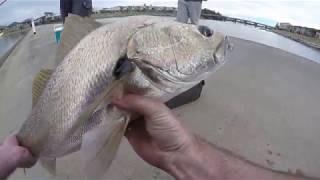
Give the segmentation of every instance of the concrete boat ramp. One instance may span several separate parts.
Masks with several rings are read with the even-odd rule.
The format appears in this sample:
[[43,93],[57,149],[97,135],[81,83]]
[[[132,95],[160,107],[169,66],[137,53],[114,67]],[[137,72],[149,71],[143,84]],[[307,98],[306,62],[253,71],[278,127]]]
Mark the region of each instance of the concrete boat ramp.
[[[186,125],[196,133],[204,137],[213,143],[264,167],[280,171],[308,175],[306,176],[320,177],[320,129],[320,65],[314,62],[280,50],[240,39],[231,38],[234,48],[226,65],[208,79],[201,98],[197,101],[174,111]],[[34,75],[42,68],[52,68],[57,45],[55,43],[53,31],[53,25],[45,25],[37,28],[38,32],[35,37],[30,31],[23,40],[14,50],[0,69],[0,140],[19,127],[28,115],[31,109],[31,86]],[[163,180],[172,178],[161,171],[148,165],[137,156],[125,140],[123,140],[118,154],[110,170],[106,175],[106,179],[119,180],[131,179],[148,180],[153,179]],[[43,169],[38,164],[24,175],[23,170],[18,170],[11,179],[54,179]],[[71,179],[67,171],[77,167],[76,155],[60,160],[58,169],[62,174],[62,178]]]

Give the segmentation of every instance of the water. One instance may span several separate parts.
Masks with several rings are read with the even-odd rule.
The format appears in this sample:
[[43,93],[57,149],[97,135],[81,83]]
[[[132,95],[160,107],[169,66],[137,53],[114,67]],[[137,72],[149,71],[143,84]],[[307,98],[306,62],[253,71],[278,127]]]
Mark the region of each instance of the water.
[[320,50],[314,49],[292,40],[271,32],[259,29],[252,26],[245,25],[241,24],[237,24],[232,22],[227,22],[207,20],[202,20],[200,24],[206,25],[210,27],[215,30],[222,32],[228,35],[256,42],[277,48],[284,50],[291,53],[296,54],[303,57],[314,61],[320,63]]
[[16,33],[8,35],[4,36],[1,36],[0,39],[0,57],[2,57],[10,48],[14,46],[19,39],[23,36],[23,33]]
[[[217,31],[223,32],[227,35],[243,39],[248,40],[267,45],[273,47],[278,48],[283,50],[300,56],[311,60],[320,63],[320,50],[315,49],[302,44],[274,33],[267,31],[251,26],[237,23],[229,22],[218,21],[208,20],[200,20],[200,24],[208,26]],[[97,20],[103,23],[108,23],[113,22],[118,20],[120,18],[107,18]],[[170,19],[175,19],[173,18],[167,18]]]

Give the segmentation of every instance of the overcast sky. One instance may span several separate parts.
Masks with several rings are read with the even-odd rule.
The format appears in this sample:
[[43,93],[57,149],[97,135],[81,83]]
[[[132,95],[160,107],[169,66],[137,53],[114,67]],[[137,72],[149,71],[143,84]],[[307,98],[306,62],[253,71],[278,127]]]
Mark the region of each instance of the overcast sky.
[[[246,0],[208,0],[203,3],[203,7],[218,11],[225,15],[253,20],[271,25],[275,25],[276,22],[289,22],[295,25],[307,26],[320,29],[320,0]],[[32,17],[37,17],[43,14],[43,12],[48,11],[59,13],[59,0],[7,0],[7,2],[0,7],[0,24],[4,24],[6,25],[14,21],[20,21]],[[177,0],[117,0],[118,1],[110,0],[93,0],[94,8],[100,9],[99,8],[116,6],[121,5],[143,5],[145,2],[147,5],[162,6],[177,6]]]

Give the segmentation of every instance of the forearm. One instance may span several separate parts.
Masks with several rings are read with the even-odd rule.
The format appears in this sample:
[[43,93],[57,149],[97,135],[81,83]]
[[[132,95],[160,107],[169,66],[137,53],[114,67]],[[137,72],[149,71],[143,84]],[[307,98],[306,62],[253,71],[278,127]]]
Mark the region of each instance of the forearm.
[[184,156],[180,156],[176,159],[169,165],[168,172],[172,175],[178,180],[186,180],[184,179],[193,180],[246,180],[250,179],[271,180],[303,180],[306,178],[296,177],[292,176],[275,172],[262,168],[256,166],[232,155],[232,154],[219,149],[211,145],[205,141],[197,137],[196,144],[196,148]]
[[1,180],[5,179],[11,174],[15,171],[16,168],[12,165],[12,163],[2,158],[0,158],[1,163],[0,164],[0,178]]

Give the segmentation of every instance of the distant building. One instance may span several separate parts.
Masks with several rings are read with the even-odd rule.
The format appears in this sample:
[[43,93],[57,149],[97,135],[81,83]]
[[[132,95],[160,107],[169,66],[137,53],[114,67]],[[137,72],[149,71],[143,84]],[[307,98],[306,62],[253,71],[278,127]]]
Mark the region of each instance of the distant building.
[[129,7],[127,6],[120,6],[120,11],[128,11],[129,9]]
[[204,8],[203,10],[202,8],[201,15],[213,15],[220,16],[222,15],[218,12],[213,11],[215,10],[209,10],[211,9]]
[[98,13],[111,13],[116,12],[133,11],[159,11],[172,12],[176,11],[176,8],[174,7],[156,6],[149,5],[144,4],[143,6],[118,6],[110,8],[105,8],[101,9]]
[[35,19],[34,20],[35,25],[40,25],[49,23],[58,22],[62,21],[61,15],[56,15],[52,13],[46,13],[48,12],[44,13],[44,16],[39,17]]
[[14,22],[10,24],[9,23],[8,28],[11,30],[17,30],[24,29],[29,27],[31,26],[27,23],[23,22]]
[[162,11],[166,10],[166,7],[160,6],[154,6],[154,10],[158,11]]
[[147,6],[146,5],[146,10],[153,10],[153,6],[151,5]]
[[289,30],[292,25],[289,23],[278,23],[276,27],[281,30],[285,30],[289,31]]
[[294,33],[310,37],[316,37],[317,32],[319,32],[319,30],[312,28],[305,27],[299,26],[294,26],[289,23],[279,23],[276,25],[277,29],[283,30]]
[[46,12],[43,14],[47,17],[53,17],[54,15],[54,13],[52,12]]
[[30,18],[26,19],[21,23],[25,23],[31,25],[31,23],[32,19]]
[[7,27],[8,26],[0,26],[0,32],[5,30]]
[[54,21],[55,20],[54,16],[55,17],[54,13],[52,12],[45,12],[44,15],[47,22]]
[[8,25],[9,28],[16,27],[18,23],[19,22],[14,22]]
[[169,11],[175,11],[178,10],[174,7],[166,7],[166,10]]
[[313,28],[304,27],[298,26],[291,26],[289,29],[290,32],[303,35],[311,37],[315,37],[318,30],[317,30]]
[[99,11],[99,13],[108,13],[117,12],[121,10],[121,7],[119,6],[115,6],[117,7],[108,8],[104,8]]
[[136,6],[135,9],[137,11],[144,11],[145,10],[145,6]]
[[61,15],[55,15],[54,17],[54,21],[57,22],[58,21],[62,21],[62,19]]
[[92,12],[94,14],[99,14],[100,12],[101,11],[97,9],[93,9]]
[[42,16],[34,20],[35,25],[40,25],[45,23],[45,16]]
[[316,32],[316,33],[315,37],[319,39],[320,39],[320,31]]
[[117,7],[107,8],[109,11],[119,11],[123,8],[120,6],[115,6]]

